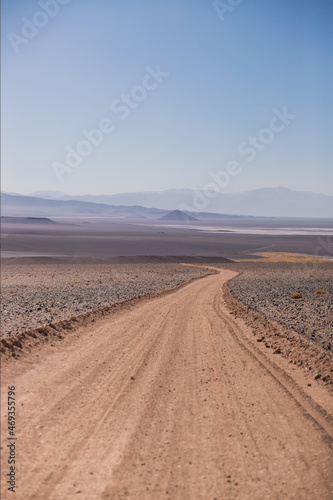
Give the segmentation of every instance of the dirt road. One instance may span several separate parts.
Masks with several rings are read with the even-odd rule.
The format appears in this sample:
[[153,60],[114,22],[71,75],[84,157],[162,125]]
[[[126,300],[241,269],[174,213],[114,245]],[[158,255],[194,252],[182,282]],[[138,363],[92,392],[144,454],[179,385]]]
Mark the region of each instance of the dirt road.
[[[15,495],[2,486],[2,498],[45,500],[86,499],[243,499],[333,499],[333,480],[332,425],[290,377],[285,375],[251,340],[251,334],[241,321],[233,319],[223,302],[220,286],[235,273],[223,271],[192,283],[174,293],[139,304],[130,310],[118,313],[69,335],[52,346],[48,345],[4,366],[2,377],[3,478],[8,469],[6,448],[7,428],[5,417],[7,385],[16,385],[17,417],[17,490]],[[331,403],[323,396],[326,407]]]

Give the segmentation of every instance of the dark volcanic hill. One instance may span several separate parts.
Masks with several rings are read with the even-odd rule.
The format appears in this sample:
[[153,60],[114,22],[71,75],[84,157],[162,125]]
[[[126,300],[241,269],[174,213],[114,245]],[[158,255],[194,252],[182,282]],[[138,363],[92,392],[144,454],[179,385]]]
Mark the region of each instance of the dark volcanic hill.
[[1,222],[3,223],[5,222],[17,224],[43,224],[41,225],[50,224],[58,224],[57,222],[48,218],[42,217],[19,217],[5,216],[1,216]]
[[188,222],[192,221],[196,221],[200,220],[186,213],[179,210],[175,210],[161,217],[159,220],[170,221],[184,221]]

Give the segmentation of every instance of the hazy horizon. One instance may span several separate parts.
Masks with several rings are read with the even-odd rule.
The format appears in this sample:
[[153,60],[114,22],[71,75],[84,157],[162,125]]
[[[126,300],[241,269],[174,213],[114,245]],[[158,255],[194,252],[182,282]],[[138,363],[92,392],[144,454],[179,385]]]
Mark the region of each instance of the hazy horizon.
[[[177,210],[189,213],[198,213],[202,212],[220,214],[232,214],[244,216],[303,217],[332,218],[333,210],[333,196],[301,191],[294,191],[282,187],[278,188],[266,188],[236,193],[220,193],[207,190],[197,191],[189,189],[124,193],[97,195],[92,194],[72,195],[57,191],[44,191],[29,193],[28,197],[18,193],[2,193],[2,209],[8,215],[17,215],[17,209],[21,215],[25,212],[31,215],[45,214],[56,216],[55,203],[61,211],[73,208],[72,202],[76,202],[78,211],[77,215],[81,216],[85,208],[87,214],[92,210],[96,214],[104,214],[105,206],[121,207],[125,208],[124,215],[128,214],[127,208],[144,207],[153,209],[170,211]],[[134,217],[143,215],[140,210],[130,214]]]
[[333,46],[333,3],[327,0],[316,0],[237,2],[180,3],[144,0],[137,5],[120,2],[53,0],[3,0],[2,7],[2,185],[3,191],[29,193],[42,190],[97,194],[160,191],[171,189],[207,189],[216,177],[223,178],[220,189],[222,193],[242,192],[265,187],[282,186],[295,190],[333,195],[333,171],[331,163],[330,131],[333,127],[333,104],[329,94],[333,84],[331,54]]
[[[49,189],[42,189],[31,192],[26,192],[26,193],[10,191],[3,189],[0,191],[9,194],[28,196],[33,196],[42,193],[54,193],[71,196],[86,196],[90,195],[95,196],[108,196],[128,194],[162,193],[165,191],[186,191],[188,190],[193,191],[200,190],[200,188],[182,187],[178,188],[170,188],[163,190],[148,190],[121,192],[105,192],[97,193],[90,191],[88,192],[74,193],[66,191]],[[269,189],[280,190],[288,190],[298,192],[302,192],[321,195],[328,196],[333,196],[333,194],[328,194],[321,192],[317,192],[310,189],[306,191],[298,189],[293,190],[284,186],[266,186],[261,188],[242,190],[229,192],[225,194],[239,194],[246,193],[252,191]]]

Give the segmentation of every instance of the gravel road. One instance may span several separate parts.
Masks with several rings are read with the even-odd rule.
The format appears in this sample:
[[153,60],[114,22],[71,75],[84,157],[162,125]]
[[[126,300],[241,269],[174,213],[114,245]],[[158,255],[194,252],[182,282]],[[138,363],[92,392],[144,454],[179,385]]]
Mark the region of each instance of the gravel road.
[[[218,273],[193,282],[171,294],[142,302],[71,333],[61,341],[54,339],[37,347],[18,360],[13,358],[6,362],[2,374],[2,408],[6,406],[8,385],[17,387],[17,469],[19,473],[15,498],[19,500],[110,499],[157,500],[167,498],[175,500],[240,499],[331,499],[333,494],[332,419],[332,399],[315,381],[308,387],[301,371],[254,340],[252,332],[241,320],[232,316],[223,301],[222,286],[233,274],[232,270]],[[7,436],[7,415],[3,413],[1,430],[3,443]],[[14,497],[3,485],[2,496],[4,500]],[[8,470],[7,456],[3,453],[2,471]]]

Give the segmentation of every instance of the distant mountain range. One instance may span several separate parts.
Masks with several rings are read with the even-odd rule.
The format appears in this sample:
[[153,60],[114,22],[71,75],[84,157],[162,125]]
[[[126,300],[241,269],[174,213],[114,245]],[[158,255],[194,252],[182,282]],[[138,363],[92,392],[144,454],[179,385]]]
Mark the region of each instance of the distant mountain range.
[[[309,192],[295,191],[281,187],[275,188],[264,188],[245,192],[226,194],[219,193],[210,199],[209,194],[203,191],[187,189],[174,189],[158,192],[148,192],[128,193],[109,195],[91,195],[73,196],[55,191],[38,191],[30,196],[51,200],[76,201],[126,207],[136,206],[153,209],[166,210],[179,210],[187,212],[194,216],[198,215],[194,212],[208,212],[218,214],[224,214],[277,217],[312,217],[333,218],[333,196]],[[157,217],[157,213],[153,212]],[[160,217],[164,215],[160,213]]]
[[[80,217],[84,218],[91,217],[129,218],[142,219],[159,219],[164,216],[169,214],[170,210],[166,210],[153,208],[148,208],[136,205],[132,206],[111,205],[107,204],[82,201],[74,199],[67,200],[47,199],[36,197],[4,193],[1,193],[1,213],[3,217],[47,217],[51,218],[62,217],[70,217],[75,218]],[[199,219],[216,218],[233,218],[238,216],[209,213],[196,213]],[[182,218],[177,220],[185,221],[198,220],[189,214],[183,213]]]
[[166,211],[152,208],[113,206],[107,204],[86,202],[73,199],[66,200],[46,199],[36,197],[1,193],[1,212],[3,216],[9,216],[22,217],[26,216],[39,217],[91,217],[148,218],[157,219],[166,214]]

